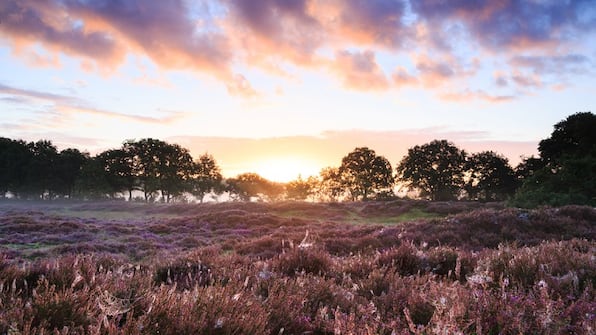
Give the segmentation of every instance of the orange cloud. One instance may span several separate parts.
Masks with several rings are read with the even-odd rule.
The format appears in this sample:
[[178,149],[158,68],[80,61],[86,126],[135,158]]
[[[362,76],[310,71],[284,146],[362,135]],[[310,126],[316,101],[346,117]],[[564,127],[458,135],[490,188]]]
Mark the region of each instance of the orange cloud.
[[406,69],[402,67],[398,67],[395,71],[392,76],[393,80],[393,83],[398,87],[404,86],[415,85],[419,84],[419,80],[414,76],[409,74],[407,70]]
[[367,50],[363,52],[352,52],[343,50],[336,53],[336,59],[332,69],[342,78],[342,82],[345,87],[360,90],[384,90],[389,88],[389,83],[384,73],[375,60],[375,56],[374,52]]
[[467,102],[475,100],[481,100],[493,103],[498,103],[507,102],[515,99],[515,96],[507,95],[492,95],[480,90],[472,91],[474,90],[466,90],[459,92],[454,92],[444,93],[439,95],[440,98],[445,100],[457,102]]

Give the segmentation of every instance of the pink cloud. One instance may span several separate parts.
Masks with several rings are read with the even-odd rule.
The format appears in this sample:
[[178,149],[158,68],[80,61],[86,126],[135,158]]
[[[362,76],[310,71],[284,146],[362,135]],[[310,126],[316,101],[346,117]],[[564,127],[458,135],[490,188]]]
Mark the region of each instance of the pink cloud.
[[342,78],[342,82],[345,87],[360,90],[384,90],[389,88],[389,83],[384,73],[375,60],[375,53],[369,50],[361,52],[352,52],[344,50],[336,53],[336,60],[333,66],[334,71]]
[[459,102],[467,102],[476,100],[480,100],[489,102],[494,103],[498,103],[507,102],[515,99],[515,96],[509,95],[493,95],[489,94],[484,91],[480,90],[463,90],[465,91],[443,93],[439,95],[442,99],[450,101]]
[[395,71],[392,76],[393,80],[393,82],[397,87],[413,85],[417,85],[419,83],[418,79],[414,76],[409,74],[407,70],[402,67],[398,67]]
[[[137,0],[112,0],[96,1],[74,0],[5,0],[0,3],[0,33],[17,56],[36,66],[58,66],[60,53],[80,60],[80,68],[104,74],[119,67],[131,53],[148,57],[161,69],[179,69],[208,74],[223,83],[230,93],[252,98],[259,95],[249,76],[233,69],[255,66],[270,73],[288,78],[293,76],[284,65],[322,69],[328,68],[331,62],[341,63],[345,69],[330,71],[347,87],[360,90],[385,89],[392,86],[373,56],[381,51],[398,56],[408,52],[433,56],[412,56],[415,69],[404,69],[405,64],[394,65],[397,69],[392,75],[393,86],[416,85],[441,90],[444,85],[467,80],[477,72],[481,62],[459,51],[459,44],[464,44],[466,49],[476,50],[507,59],[510,67],[525,75],[511,74],[486,83],[503,87],[507,82],[523,86],[540,86],[542,75],[564,76],[570,73],[584,73],[593,68],[593,63],[581,50],[559,55],[576,41],[596,31],[596,19],[590,14],[591,1],[446,1],[424,0],[415,1],[373,0],[220,0],[215,2],[186,0],[149,1]],[[356,50],[368,51],[334,54],[329,50]],[[359,62],[374,68],[360,67]],[[528,71],[538,77],[527,77]],[[44,48],[42,53],[32,46]]]

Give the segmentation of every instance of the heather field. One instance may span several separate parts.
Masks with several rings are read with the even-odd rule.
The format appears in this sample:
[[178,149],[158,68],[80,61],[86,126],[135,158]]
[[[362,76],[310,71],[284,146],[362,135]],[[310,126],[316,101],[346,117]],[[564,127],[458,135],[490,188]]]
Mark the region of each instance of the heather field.
[[596,208],[575,206],[529,210],[506,208],[502,203],[448,202],[398,200],[381,202],[309,203],[304,202],[193,204],[152,204],[117,202],[0,202],[0,334],[568,334],[594,334],[596,330]]

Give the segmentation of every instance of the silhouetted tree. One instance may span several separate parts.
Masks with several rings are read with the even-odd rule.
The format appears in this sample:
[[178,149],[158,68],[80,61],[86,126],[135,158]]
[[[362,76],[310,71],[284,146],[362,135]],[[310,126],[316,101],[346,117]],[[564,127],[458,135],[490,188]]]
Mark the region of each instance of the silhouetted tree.
[[556,168],[566,159],[570,157],[578,157],[587,155],[596,156],[596,115],[590,112],[583,112],[571,115],[564,120],[554,125],[554,129],[549,138],[542,140],[539,144],[539,148],[540,156],[544,163],[552,168]]
[[220,169],[212,155],[207,154],[203,154],[194,162],[193,169],[191,193],[198,198],[201,203],[202,203],[206,194],[211,193],[219,194],[223,191],[222,184],[223,178]]
[[513,171],[506,158],[491,151],[483,151],[485,152],[476,153],[469,157],[467,161],[467,175],[465,187],[466,191],[471,199],[479,199],[487,201],[500,200],[504,200],[515,192],[517,185],[517,180]]
[[225,181],[226,189],[232,198],[237,197],[243,201],[249,201],[253,198],[258,198],[262,200],[269,199],[272,193],[277,193],[271,191],[275,190],[275,188],[270,181],[255,173],[243,173],[233,178],[229,178]]
[[21,140],[13,140],[6,138],[0,138],[0,198],[4,198],[7,192],[11,192],[14,196],[18,197],[19,193],[23,190],[27,182],[27,175],[28,177],[27,167],[32,157],[32,155],[28,148],[27,143]]
[[522,181],[527,178],[531,176],[537,171],[543,168],[546,165],[542,159],[532,156],[524,158],[516,167],[515,170],[515,174],[518,180]]
[[405,183],[408,187],[420,190],[422,196],[428,196],[433,200],[446,200],[455,199],[462,189],[464,182],[464,166],[466,159],[466,153],[451,143],[445,140],[435,140],[427,144],[418,145],[408,150],[408,154],[402,160],[397,168],[397,172],[399,176],[399,180]]
[[540,159],[540,168],[527,175],[511,203],[521,207],[535,207],[541,205],[550,205],[557,206],[569,204],[589,205],[596,206],[596,131],[596,115],[589,112],[572,114],[564,120],[556,124],[550,137],[541,141],[539,145]]
[[194,172],[194,162],[188,150],[176,144],[166,144],[162,147],[158,157],[158,173],[159,187],[163,199],[167,202],[183,193],[191,190],[192,183],[191,179]]
[[[108,186],[107,190],[111,197],[120,192],[127,192],[129,201],[132,200],[132,192],[137,189],[138,179],[135,169],[134,163],[135,155],[132,145],[128,144],[124,144],[122,149],[113,149],[102,152],[96,158],[96,163],[101,165],[104,173],[102,180]],[[90,166],[87,172],[95,175],[94,166]],[[103,184],[99,189],[105,189]]]
[[336,201],[342,196],[344,192],[344,188],[339,170],[340,168],[328,167],[320,170],[320,181],[318,191],[319,198],[332,201]]
[[48,199],[53,199],[55,194],[55,187],[57,183],[57,175],[55,167],[58,156],[57,148],[53,145],[51,141],[45,140],[41,140],[27,144],[31,153],[31,159],[26,167],[27,171],[27,182],[25,188],[27,193],[35,198]]
[[133,160],[133,170],[139,182],[138,186],[144,193],[145,200],[148,201],[154,197],[158,192],[161,192],[162,200],[168,202],[174,197],[190,189],[191,185],[190,181],[193,171],[193,161],[191,156],[187,149],[183,148],[176,144],[169,144],[163,141],[151,138],[148,138],[137,141],[128,141],[124,143],[123,150],[132,154]]
[[74,197],[75,183],[81,174],[82,168],[89,158],[89,153],[83,153],[76,149],[70,149],[70,148],[61,151],[58,155],[54,166],[56,178],[55,192],[65,197],[70,198]]
[[393,170],[390,163],[385,157],[376,155],[375,151],[365,147],[355,149],[342,159],[342,163],[339,168],[339,172],[343,185],[347,190],[353,200],[361,199],[366,200],[372,195],[378,192],[386,192],[392,189],[394,181],[393,174]]
[[567,158],[556,170],[546,167],[541,169],[525,180],[513,199],[511,203],[516,206],[532,208],[543,205],[560,206],[572,204],[596,206],[596,159],[592,156],[578,156]]
[[290,200],[300,200],[298,201],[306,200],[310,196],[311,196],[315,193],[318,182],[316,178],[311,176],[304,180],[300,174],[297,179],[289,182],[285,185],[286,193],[286,197]]
[[105,161],[103,156],[105,152],[93,157],[89,158],[82,167],[79,177],[75,183],[75,187],[79,196],[84,199],[103,199],[107,197],[113,197],[123,189],[119,185],[116,189],[112,179],[112,181],[108,181],[111,172],[106,171]]

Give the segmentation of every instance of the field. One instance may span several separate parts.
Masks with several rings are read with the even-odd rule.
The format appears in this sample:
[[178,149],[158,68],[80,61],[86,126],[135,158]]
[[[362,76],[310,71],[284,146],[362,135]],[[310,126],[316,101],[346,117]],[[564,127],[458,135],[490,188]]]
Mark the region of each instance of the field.
[[116,202],[92,203],[28,202],[0,202],[0,334],[436,334],[594,334],[596,330],[596,208],[574,206],[528,210],[506,208],[500,203],[399,201],[332,203],[238,203],[169,205]]

